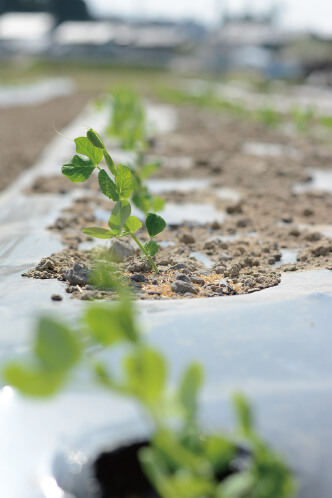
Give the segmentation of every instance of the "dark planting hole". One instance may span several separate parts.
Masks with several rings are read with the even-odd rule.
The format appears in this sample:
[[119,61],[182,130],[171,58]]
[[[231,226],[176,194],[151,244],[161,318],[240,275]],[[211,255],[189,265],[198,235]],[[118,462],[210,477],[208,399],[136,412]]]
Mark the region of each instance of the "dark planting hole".
[[[108,452],[101,453],[95,462],[94,467],[96,477],[101,490],[101,498],[158,498],[159,496],[153,489],[142,471],[138,456],[140,449],[149,446],[149,441],[147,440],[125,445]],[[247,468],[251,455],[247,449],[238,447],[235,458],[230,462],[228,467],[216,475],[217,480],[220,482],[230,475],[239,472]]]
[[99,482],[101,489],[101,498],[157,498],[158,496],[153,489],[142,470],[138,457],[139,449],[149,446],[149,441],[142,441],[117,448],[109,452],[101,453],[95,463],[95,474]]

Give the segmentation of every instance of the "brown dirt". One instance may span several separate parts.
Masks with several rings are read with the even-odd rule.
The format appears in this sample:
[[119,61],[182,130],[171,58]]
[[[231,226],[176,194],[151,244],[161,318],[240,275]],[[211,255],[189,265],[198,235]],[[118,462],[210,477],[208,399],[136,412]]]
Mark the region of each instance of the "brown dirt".
[[[162,158],[164,165],[156,175],[160,178],[209,178],[212,184],[205,189],[185,193],[173,192],[163,195],[168,202],[208,202],[228,215],[222,224],[215,221],[203,226],[185,223],[178,227],[169,227],[159,236],[159,240],[174,243],[161,249],[155,259],[161,270],[160,275],[152,274],[149,265],[134,251],[120,266],[131,282],[139,299],[159,299],[181,297],[205,297],[253,292],[278,284],[281,272],[317,269],[332,269],[332,240],[321,234],[319,225],[332,225],[332,194],[315,191],[298,194],[292,193],[293,184],[310,181],[307,168],[327,169],[331,167],[332,152],[328,144],[318,143],[311,138],[287,134],[281,130],[268,129],[259,124],[246,122],[236,118],[188,107],[180,109],[178,129],[171,133],[157,138],[148,156]],[[97,207],[111,211],[112,204],[93,193],[99,187],[93,179],[89,185],[81,185],[86,194],[63,213],[50,229],[58,233],[67,249],[51,257],[51,270],[42,265],[28,272],[28,276],[66,280],[67,271],[77,262],[90,269],[93,252],[80,250],[80,244],[89,240],[80,230],[85,226],[103,226],[94,213]],[[247,141],[281,144],[286,148],[279,157],[257,157],[245,152],[243,146]],[[50,179],[40,178],[31,186],[30,193],[50,191],[66,193],[73,185],[63,176]],[[68,284],[67,291],[80,298],[106,297],[84,281],[80,286]],[[236,189],[242,197],[239,201],[221,200],[216,193],[221,186]],[[280,264],[283,249],[298,250],[296,263]],[[191,252],[200,252],[211,258],[210,270],[192,257]],[[188,287],[174,284],[179,281],[187,281]],[[139,235],[143,241],[146,236],[143,231]]]
[[57,129],[61,129],[69,123],[91,99],[92,93],[79,92],[77,94],[65,97],[59,97],[40,105],[5,108],[0,108],[0,148],[1,152],[0,161],[0,191],[14,181],[20,173],[34,164],[47,143],[54,137],[53,122]]

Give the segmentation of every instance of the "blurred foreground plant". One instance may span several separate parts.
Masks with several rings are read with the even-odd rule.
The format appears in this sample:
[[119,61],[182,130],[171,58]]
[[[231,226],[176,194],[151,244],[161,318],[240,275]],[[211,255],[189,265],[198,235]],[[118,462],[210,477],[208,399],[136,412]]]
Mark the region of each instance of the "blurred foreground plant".
[[[241,395],[236,394],[233,399],[237,420],[237,429],[234,435],[203,432],[198,420],[198,397],[203,381],[203,369],[198,363],[192,363],[187,366],[175,389],[170,392],[168,377],[169,366],[165,357],[160,351],[150,346],[145,335],[141,333],[134,307],[127,288],[107,272],[97,271],[99,283],[117,290],[119,301],[111,305],[93,304],[86,308],[77,326],[71,327],[59,321],[42,317],[38,326],[31,357],[24,363],[15,360],[7,364],[3,373],[6,382],[28,396],[51,396],[62,389],[82,362],[89,368],[95,381],[109,391],[137,401],[152,424],[151,438],[148,446],[139,450],[139,458],[142,468],[158,495],[164,498],[286,498],[292,496],[294,489],[293,479],[284,461],[266,445],[253,428],[252,413],[248,403]],[[122,368],[119,374],[106,361],[97,360],[99,348],[115,348],[121,346],[122,358]],[[236,463],[242,455],[246,455],[241,465]]]

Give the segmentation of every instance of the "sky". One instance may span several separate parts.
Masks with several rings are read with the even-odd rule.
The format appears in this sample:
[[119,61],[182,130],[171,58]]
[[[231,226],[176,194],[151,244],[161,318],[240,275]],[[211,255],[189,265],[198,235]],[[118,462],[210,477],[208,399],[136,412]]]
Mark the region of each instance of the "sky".
[[142,13],[145,16],[153,17],[184,18],[197,19],[205,23],[214,24],[217,11],[222,12],[226,5],[230,12],[235,13],[240,11],[247,6],[252,8],[253,12],[264,12],[272,4],[280,6],[280,24],[286,28],[299,29],[310,29],[314,31],[332,35],[332,0],[210,0],[169,0],[165,1],[151,0],[86,0],[92,12],[100,14],[122,14],[131,16]]

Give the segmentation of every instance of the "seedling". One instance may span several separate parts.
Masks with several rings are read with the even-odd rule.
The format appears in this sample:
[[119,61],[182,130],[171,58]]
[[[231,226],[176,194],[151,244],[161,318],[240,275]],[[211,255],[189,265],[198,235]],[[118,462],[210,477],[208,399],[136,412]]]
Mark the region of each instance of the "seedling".
[[[234,395],[234,406],[238,421],[236,434],[232,435],[217,433],[204,433],[198,421],[198,399],[204,376],[202,367],[195,362],[188,365],[174,390],[170,392],[168,378],[169,365],[164,355],[148,343],[138,326],[133,306],[126,288],[106,271],[102,277],[105,285],[116,288],[120,297],[120,301],[111,305],[92,304],[85,310],[78,326],[74,328],[49,318],[43,318],[39,324],[33,348],[33,357],[26,365],[19,362],[8,363],[4,370],[5,381],[29,396],[50,396],[61,390],[72,376],[81,361],[85,362],[94,380],[111,392],[139,402],[152,427],[150,445],[139,450],[139,459],[145,473],[161,498],[287,498],[293,495],[294,489],[293,479],[285,463],[261,439],[254,429],[252,411],[247,401],[240,394]],[[118,348],[123,355],[121,372],[112,371],[107,363],[95,357],[100,348]],[[234,467],[235,461],[240,459],[243,464]]]
[[146,119],[146,115],[143,103],[136,93],[127,89],[120,89],[112,92],[111,99],[111,103],[110,124],[106,130],[109,135],[117,137],[121,139],[121,144],[124,149],[132,150],[136,152],[136,157],[135,164],[129,166],[132,172],[133,184],[133,192],[132,201],[134,205],[144,213],[161,211],[164,207],[165,202],[161,197],[152,195],[149,191],[146,185],[146,179],[152,175],[160,166],[160,162],[156,161],[148,164],[144,162],[144,152],[147,146],[146,130],[147,126]]
[[[131,170],[125,165],[116,166],[111,156],[106,149],[102,139],[99,134],[92,129],[88,129],[86,137],[79,137],[74,140],[76,145],[76,153],[70,161],[62,166],[62,173],[71,181],[75,183],[86,181],[94,171],[98,170],[98,179],[100,188],[104,195],[115,202],[108,224],[108,229],[97,227],[88,227],[83,229],[84,234],[100,239],[114,239],[129,236],[134,240],[141,250],[142,254],[147,257],[154,271],[159,272],[152,258],[157,253],[159,246],[153,238],[164,230],[166,223],[162,217],[153,213],[147,213],[145,223],[150,239],[143,246],[135,234],[142,226],[141,221],[135,216],[131,216],[131,208],[130,197],[133,191],[133,179]],[[100,164],[104,158],[108,171]]]

